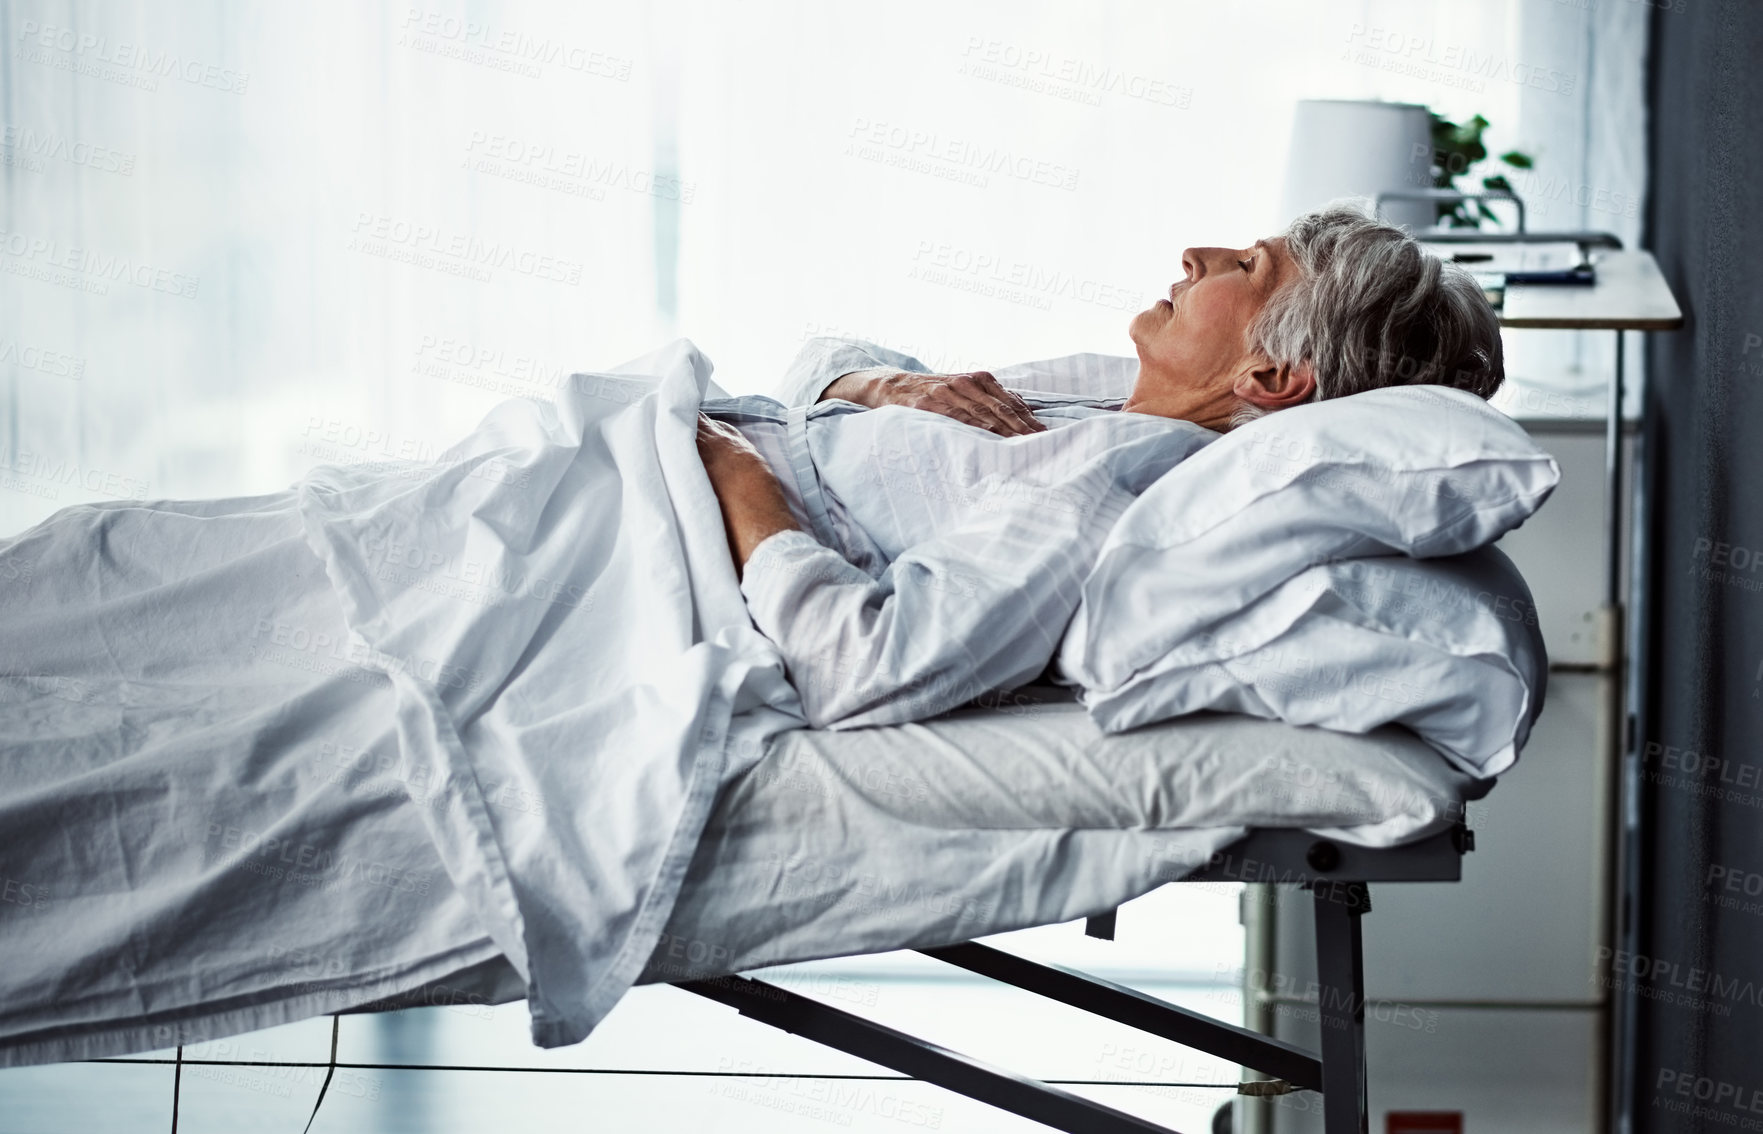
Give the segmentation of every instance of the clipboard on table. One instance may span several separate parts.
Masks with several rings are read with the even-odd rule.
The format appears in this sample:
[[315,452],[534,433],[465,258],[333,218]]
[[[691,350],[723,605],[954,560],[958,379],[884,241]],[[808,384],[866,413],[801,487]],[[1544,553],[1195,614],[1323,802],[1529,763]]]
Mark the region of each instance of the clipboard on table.
[[1426,244],[1427,249],[1446,261],[1462,266],[1487,284],[1496,282],[1490,277],[1501,277],[1499,283],[1528,284],[1589,285],[1596,283],[1595,260],[1582,245],[1571,241],[1522,243],[1476,242]]

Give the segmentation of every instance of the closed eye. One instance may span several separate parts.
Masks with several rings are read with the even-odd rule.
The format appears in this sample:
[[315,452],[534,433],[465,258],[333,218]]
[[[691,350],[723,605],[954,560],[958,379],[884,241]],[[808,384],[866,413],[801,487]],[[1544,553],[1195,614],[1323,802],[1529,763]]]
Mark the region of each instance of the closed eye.
[[1237,260],[1238,266],[1246,272],[1251,272],[1252,270],[1253,260]]

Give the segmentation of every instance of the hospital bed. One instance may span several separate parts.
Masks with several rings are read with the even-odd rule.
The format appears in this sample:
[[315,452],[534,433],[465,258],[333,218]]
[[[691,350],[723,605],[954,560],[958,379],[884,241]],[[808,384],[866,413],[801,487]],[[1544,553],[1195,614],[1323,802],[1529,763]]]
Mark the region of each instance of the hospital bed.
[[[1492,784],[1464,776],[1409,732],[1389,725],[1361,737],[1235,715],[1204,713],[1104,738],[1066,690],[1030,687],[928,722],[840,732],[801,730],[778,737],[766,758],[721,795],[643,982],[674,984],[764,1023],[1059,1129],[1073,1132],[1154,1131],[1166,1128],[1054,1086],[998,1068],[742,972],[803,960],[913,949],[948,964],[1260,1071],[1271,1078],[1238,1086],[1245,1095],[1320,1090],[1326,1134],[1367,1130],[1361,918],[1371,910],[1368,883],[1458,880],[1462,854],[1474,847],[1463,808]],[[1311,890],[1315,906],[1321,1052],[1313,1053],[1074,970],[1027,960],[971,939],[1005,931],[1084,918],[1090,935],[1112,939],[1117,905],[1172,880],[1293,885]],[[493,1003],[519,999],[522,984],[501,961],[444,979],[450,999],[469,991]],[[420,991],[373,1009],[435,1002]]]
[[[642,982],[671,984],[737,1010],[744,1016],[1058,1129],[1075,1132],[1149,1132],[1167,1128],[1063,1089],[986,1063],[764,980],[738,974],[797,961],[913,949],[942,962],[1263,1073],[1270,1078],[1237,1085],[1242,1095],[1321,1091],[1325,1134],[1367,1131],[1364,980],[1360,920],[1371,908],[1369,883],[1459,880],[1462,855],[1474,847],[1463,809],[1493,783],[1467,777],[1408,731],[1390,725],[1360,736],[1229,714],[1202,713],[1104,737],[1066,690],[1030,687],[925,722],[842,732],[797,729],[774,739],[764,759],[721,793]],[[1313,1053],[1075,970],[1033,961],[972,940],[1004,931],[1083,919],[1091,936],[1113,938],[1116,907],[1167,882],[1228,882],[1300,886],[1314,895],[1321,1051]],[[497,955],[400,994],[342,1010],[370,1013],[431,1004],[506,1003],[521,999],[525,987],[511,965]],[[369,1066],[338,1062],[334,1019],[330,1063],[314,1065],[326,1075],[312,1112],[316,1117],[334,1070]]]
[[[1440,601],[1416,605],[1392,584],[1400,559],[1316,593],[1309,567],[1331,579],[1377,547],[1442,558],[1483,546],[1535,510],[1559,474],[1523,432],[1467,394],[1371,392],[1306,416],[1322,439],[1416,399],[1451,419],[1453,465],[1402,451],[1410,430],[1370,432],[1394,451],[1340,461],[1340,445],[1299,446],[1305,462],[1236,461],[1249,428],[1197,453],[1191,479],[1164,479],[1132,501],[1122,545],[1150,555],[1107,556],[1109,579],[1181,583],[1167,608],[1196,623],[1137,638],[1145,603],[1095,606],[1074,669],[1093,701],[1012,691],[925,722],[835,730],[797,729],[804,705],[726,565],[722,521],[689,438],[710,364],[684,339],[627,367],[626,397],[581,380],[556,407],[511,398],[439,464],[329,466],[289,491],[235,500],[80,506],[4,546],[33,585],[5,591],[32,672],[57,677],[49,688],[16,681],[15,858],[31,873],[72,879],[37,918],[14,918],[1,1063],[68,1061],[201,1042],[312,1016],[423,1003],[430,988],[501,1003],[529,993],[534,1043],[556,1048],[585,1038],[636,980],[672,983],[1065,1129],[1145,1129],[1134,1120],[792,997],[738,974],[785,963],[909,949],[1235,1056],[1298,1088],[1324,1088],[1333,1132],[1365,1119],[1357,926],[1374,880],[1455,877],[1463,806],[1503,771],[1540,703],[1540,647],[1478,596],[1520,594],[1522,581],[1484,582],[1463,558],[1439,568]],[[1266,871],[1315,892],[1330,1028],[1320,1060],[1076,975],[1026,965],[972,943],[1011,930],[1098,918],[1166,882]],[[973,646],[997,627],[962,619],[972,594],[949,575],[924,629],[938,657],[902,686],[938,708],[1040,671],[1050,628],[1019,618],[999,678],[975,677]],[[1363,727],[1392,720],[1492,723],[1489,738],[1446,727],[1438,750],[1390,725],[1356,736],[1254,717],[1187,712],[1203,705],[1285,717]],[[1061,622],[1079,596],[1065,543],[1025,540],[1048,517],[1082,514],[1011,495],[1012,544],[1063,556]],[[1225,474],[1245,479],[1205,531],[1220,541],[1163,544],[1168,508],[1194,522]],[[470,475],[469,463],[513,454],[568,507],[537,507],[527,481]],[[1275,549],[1256,585],[1202,586],[1202,563],[1235,564],[1248,548]],[[1497,501],[1498,507],[1403,509],[1384,483],[1396,469],[1422,501]],[[846,414],[856,426],[956,430],[933,415]],[[613,541],[604,559],[580,549],[610,527],[679,537]],[[1296,623],[1325,594],[1364,619]],[[1392,670],[1439,685],[1438,705],[1389,687]],[[1476,624],[1485,667],[1450,650],[1461,624]],[[1259,615],[1256,640],[1199,631]],[[1002,609],[1020,603],[1026,585],[1014,561],[1006,569]],[[94,541],[130,552],[103,573],[90,569]],[[1346,672],[1369,674],[1371,705],[1344,696]],[[852,448],[856,492],[872,464],[863,443]],[[1122,652],[1087,681],[1098,642]],[[1351,501],[1361,526],[1346,526],[1334,509]],[[1172,710],[1160,696],[1207,693]],[[55,992],[80,987],[78,1012]]]

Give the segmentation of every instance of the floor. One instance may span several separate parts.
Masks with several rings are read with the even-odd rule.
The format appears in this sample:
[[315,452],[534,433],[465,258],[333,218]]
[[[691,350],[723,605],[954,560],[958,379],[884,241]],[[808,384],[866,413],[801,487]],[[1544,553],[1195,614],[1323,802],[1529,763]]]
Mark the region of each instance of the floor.
[[[892,1072],[737,1016],[733,1010],[666,985],[634,989],[585,1043],[549,1052],[531,1046],[524,1004],[450,1006],[341,1018],[338,1061],[482,1070],[339,1069],[311,1131],[315,1134],[481,1131],[661,1131],[778,1132],[852,1130],[1034,1131],[1047,1129],[924,1083],[888,1077]],[[1234,1095],[1235,1066],[976,978],[916,954],[904,953],[783,967],[752,974],[1002,1066],[1041,1078],[1091,1081],[1066,1088],[1181,1130],[1209,1131],[1212,1112]],[[1080,923],[998,936],[988,942],[1041,959],[1080,967],[1221,1019],[1240,1023],[1240,943],[1234,887],[1173,886],[1123,908],[1117,942],[1083,938]],[[0,1133],[171,1129],[173,1069],[166,1064],[61,1064],[0,1072]],[[179,1134],[299,1133],[311,1112],[325,1068],[184,1066],[179,1094]],[[184,1059],[326,1062],[332,1025],[326,1017],[184,1049]]]

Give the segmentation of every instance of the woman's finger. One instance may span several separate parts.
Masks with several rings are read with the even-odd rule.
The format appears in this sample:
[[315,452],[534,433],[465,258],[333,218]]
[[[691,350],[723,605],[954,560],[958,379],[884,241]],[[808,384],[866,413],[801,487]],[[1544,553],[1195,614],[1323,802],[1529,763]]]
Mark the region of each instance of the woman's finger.
[[989,430],[1005,437],[1020,436],[1031,431],[1013,415],[1001,401],[982,393],[972,395],[969,403],[974,413],[982,419],[981,423]]
[[993,399],[999,412],[1015,425],[1019,434],[1044,431],[1046,426],[1034,417],[1032,410],[1021,397],[1001,384],[988,372],[976,372],[975,377],[983,391]]
[[1035,430],[1021,420],[1000,397],[978,380],[969,383],[962,391],[965,402],[971,411],[981,416],[985,427],[994,432],[1007,437],[1024,435]]
[[995,404],[981,392],[970,374],[952,376],[931,395],[924,400],[924,407],[960,421],[1006,436],[1016,435],[1018,427],[1001,414]]

